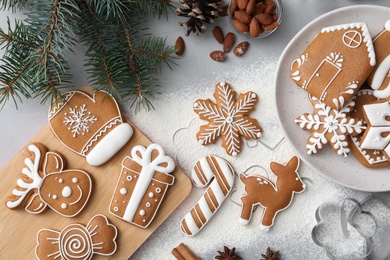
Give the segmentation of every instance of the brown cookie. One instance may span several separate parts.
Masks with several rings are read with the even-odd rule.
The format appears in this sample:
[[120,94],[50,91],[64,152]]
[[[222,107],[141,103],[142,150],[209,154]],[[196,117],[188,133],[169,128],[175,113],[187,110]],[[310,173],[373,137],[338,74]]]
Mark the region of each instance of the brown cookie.
[[385,99],[390,96],[390,43],[390,19],[385,24],[384,29],[374,37],[373,42],[374,47],[376,55],[376,59],[377,63],[374,69],[370,75],[367,81],[370,86],[374,89],[374,96],[380,99]]
[[321,31],[303,52],[300,57],[292,62],[290,76],[296,84],[304,89],[311,95],[315,97],[322,102],[334,109],[340,109],[348,103],[358,90],[367,78],[375,66],[375,53],[369,31],[365,23],[358,22],[349,24],[338,25],[324,28]]
[[200,119],[208,121],[208,124],[201,126],[196,136],[199,143],[203,145],[214,144],[220,136],[222,139],[222,145],[229,155],[236,156],[240,153],[243,141],[240,136],[242,136],[246,139],[254,139],[256,140],[260,138],[262,130],[257,120],[249,117],[248,114],[254,110],[258,100],[258,96],[253,92],[248,92],[240,94],[237,100],[236,92],[232,90],[230,84],[224,82],[220,82],[216,86],[214,94],[215,102],[214,102],[209,99],[205,100],[201,99],[196,100],[193,106],[194,112],[198,114]]
[[164,148],[157,144],[151,144],[146,148],[140,145],[135,146],[131,152],[131,157],[125,157],[122,163],[122,171],[113,195],[110,206],[110,213],[126,221],[142,228],[146,228],[151,224],[160,206],[169,187],[174,183],[175,177],[170,174],[175,168],[175,163],[173,159],[165,154]]
[[86,172],[76,169],[65,169],[65,160],[63,156],[55,151],[47,151],[46,147],[39,143],[33,143],[28,146],[28,155],[24,162],[25,166],[21,171],[22,175],[17,181],[17,187],[12,190],[12,195],[6,199],[6,206],[11,209],[25,208],[25,210],[32,214],[38,214],[44,211],[48,206],[56,212],[66,217],[72,217],[77,215],[85,206],[89,199],[92,187],[92,182],[89,176]]
[[297,171],[299,167],[299,158],[294,156],[285,164],[280,164],[276,162],[271,162],[270,167],[271,171],[278,177],[276,183],[274,183],[270,180],[259,175],[255,176],[256,175],[249,176],[244,173],[240,173],[240,179],[245,187],[245,194],[241,197],[242,205],[242,210],[240,220],[240,224],[247,225],[249,222],[255,205],[260,205],[264,208],[261,218],[261,228],[267,232],[273,224],[277,213],[289,207],[292,201],[294,193],[299,193],[304,191],[305,185],[302,181]]
[[61,231],[58,231],[50,229],[41,229],[37,235],[37,246],[35,252],[37,259],[91,259],[94,254],[106,256],[112,255],[116,252],[117,246],[116,240],[117,236],[117,229],[114,225],[110,224],[105,216],[98,214],[91,219],[86,226],[79,224],[70,224]]
[[[360,163],[364,166],[370,168],[380,168],[390,166],[390,163],[382,152],[383,151],[366,149],[361,148],[361,142],[362,134],[356,136],[350,136],[350,141],[351,139],[350,146],[351,152]],[[377,98],[373,94],[374,91],[370,89],[362,89],[357,92],[356,97],[354,100],[356,105],[353,111],[351,111],[350,116],[362,120],[364,120],[363,106],[371,103],[377,101]]]
[[306,147],[308,154],[315,154],[325,146],[329,144],[331,145],[335,153],[346,156],[350,152],[348,140],[349,135],[355,136],[363,132],[365,128],[362,122],[357,118],[353,118],[347,115],[353,110],[355,103],[353,100],[340,110],[333,109],[314,97],[309,97],[314,108],[314,112],[311,114],[306,113],[298,117],[295,121],[302,129],[311,131],[312,133],[308,139]]
[[54,134],[60,142],[72,151],[82,156],[86,157],[87,162],[91,165],[98,166],[106,162],[124,146],[131,137],[133,133],[133,129],[128,123],[124,122],[120,109],[115,99],[108,93],[104,91],[95,92],[92,96],[80,91],[71,91],[66,93],[54,102],[49,112],[49,124]]

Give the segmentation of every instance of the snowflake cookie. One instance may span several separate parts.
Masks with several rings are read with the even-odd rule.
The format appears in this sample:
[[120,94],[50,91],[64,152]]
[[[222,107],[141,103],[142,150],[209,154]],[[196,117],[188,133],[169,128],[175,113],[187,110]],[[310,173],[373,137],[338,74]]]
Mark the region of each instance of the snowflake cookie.
[[298,117],[295,121],[302,129],[311,131],[312,133],[308,140],[307,145],[306,144],[308,154],[314,154],[328,144],[329,141],[333,149],[337,154],[346,156],[350,151],[347,136],[351,135],[355,136],[363,132],[365,128],[362,121],[356,118],[353,118],[347,115],[353,110],[355,103],[353,100],[340,110],[335,110],[320,101],[314,97],[310,97],[314,110],[313,114],[306,113]]
[[247,139],[259,139],[261,135],[262,130],[256,119],[250,118],[249,119],[248,114],[255,109],[255,106],[258,100],[258,97],[256,93],[252,92],[241,93],[236,100],[236,92],[232,90],[230,84],[223,82],[217,84],[214,94],[215,103],[209,99],[205,100],[201,99],[196,100],[193,106],[194,112],[198,114],[200,118],[209,122],[208,124],[201,126],[197,136],[198,142],[204,145],[215,143],[219,137],[222,137],[222,145],[229,155],[236,156],[240,153],[242,144],[241,135]]

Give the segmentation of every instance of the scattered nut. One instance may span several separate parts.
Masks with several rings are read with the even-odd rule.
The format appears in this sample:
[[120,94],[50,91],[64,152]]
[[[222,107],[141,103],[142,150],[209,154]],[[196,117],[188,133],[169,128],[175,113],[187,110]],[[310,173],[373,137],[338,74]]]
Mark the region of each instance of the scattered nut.
[[234,48],[233,53],[237,56],[241,56],[246,52],[249,47],[249,42],[245,41],[240,43]]
[[233,46],[235,42],[236,38],[235,34],[231,32],[230,32],[226,34],[225,39],[223,43],[223,51],[226,53],[230,51]]
[[211,60],[212,58],[214,61],[221,62],[225,61],[227,57],[225,52],[221,51],[214,51],[210,53]]
[[221,27],[217,26],[215,26],[212,30],[212,32],[214,36],[214,37],[219,43],[223,44],[224,40],[224,35],[222,30]]
[[176,55],[181,56],[184,52],[185,48],[185,44],[183,39],[182,37],[178,37],[175,44],[176,51]]

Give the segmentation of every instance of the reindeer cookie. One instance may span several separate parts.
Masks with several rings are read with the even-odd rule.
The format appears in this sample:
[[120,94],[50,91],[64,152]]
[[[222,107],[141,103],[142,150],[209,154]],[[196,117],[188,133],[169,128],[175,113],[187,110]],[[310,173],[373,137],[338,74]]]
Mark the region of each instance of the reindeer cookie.
[[76,215],[83,209],[87,202],[91,193],[92,183],[88,174],[84,171],[73,169],[64,170],[65,166],[65,161],[62,155],[55,151],[48,151],[46,147],[40,143],[33,143],[28,146],[29,154],[25,160],[25,167],[21,170],[22,174],[17,181],[17,187],[12,190],[12,195],[6,199],[6,206],[11,209],[18,209],[24,207],[26,211],[32,214],[38,214],[44,211],[48,206],[56,212],[66,217],[72,217]]
[[294,193],[299,193],[305,190],[305,185],[302,181],[297,171],[299,167],[299,158],[294,155],[287,164],[280,164],[276,162],[271,162],[270,166],[271,170],[277,177],[276,184],[264,177],[260,176],[249,176],[244,173],[240,173],[240,180],[245,186],[245,195],[241,197],[242,205],[242,210],[240,220],[240,224],[247,225],[249,222],[255,205],[260,205],[264,208],[261,219],[261,228],[267,232],[273,224],[277,213],[287,208],[291,204]]

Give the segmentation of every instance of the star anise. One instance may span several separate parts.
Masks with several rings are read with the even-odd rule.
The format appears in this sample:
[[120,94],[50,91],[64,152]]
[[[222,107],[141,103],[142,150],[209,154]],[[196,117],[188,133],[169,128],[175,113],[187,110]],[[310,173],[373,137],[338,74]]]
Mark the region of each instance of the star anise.
[[279,255],[279,251],[273,252],[272,251],[270,248],[271,247],[268,247],[265,254],[261,254],[262,259],[260,260],[278,260]]
[[229,247],[224,246],[224,250],[223,252],[219,251],[217,251],[219,255],[214,257],[216,258],[214,259],[225,260],[242,260],[242,258],[235,253],[235,247],[234,247],[231,249],[227,248]]

